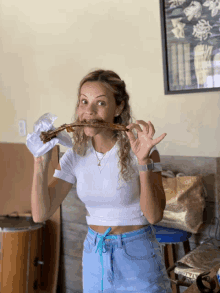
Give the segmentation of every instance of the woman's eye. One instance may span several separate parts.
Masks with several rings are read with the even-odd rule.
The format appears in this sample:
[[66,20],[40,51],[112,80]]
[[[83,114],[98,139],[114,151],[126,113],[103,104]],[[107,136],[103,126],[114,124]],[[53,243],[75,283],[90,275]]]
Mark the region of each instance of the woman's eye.
[[[101,101],[98,101],[98,103],[102,103],[103,107],[105,104],[105,102]],[[84,99],[81,101],[84,105],[83,101],[87,101]]]

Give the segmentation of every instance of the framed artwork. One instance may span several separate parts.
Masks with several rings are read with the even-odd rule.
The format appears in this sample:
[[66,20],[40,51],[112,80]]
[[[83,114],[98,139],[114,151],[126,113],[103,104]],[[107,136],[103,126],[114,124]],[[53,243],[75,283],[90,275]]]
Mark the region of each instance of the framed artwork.
[[164,82],[165,94],[175,94],[199,92],[212,91],[220,91],[220,0],[199,0],[195,1],[187,0],[160,0],[161,29],[162,35],[163,68],[164,72]]

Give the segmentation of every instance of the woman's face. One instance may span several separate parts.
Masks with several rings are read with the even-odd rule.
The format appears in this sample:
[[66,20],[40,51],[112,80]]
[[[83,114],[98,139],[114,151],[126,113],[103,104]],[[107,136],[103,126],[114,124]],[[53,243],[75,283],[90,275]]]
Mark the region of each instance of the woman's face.
[[[117,114],[115,99],[112,93],[107,89],[105,87],[102,83],[98,82],[87,82],[82,85],[80,92],[79,105],[77,111],[78,116],[80,121],[87,120],[96,119],[102,121],[113,123],[116,112]],[[84,127],[85,133],[86,135],[88,130],[91,131],[96,132],[107,131],[103,128],[96,128]]]

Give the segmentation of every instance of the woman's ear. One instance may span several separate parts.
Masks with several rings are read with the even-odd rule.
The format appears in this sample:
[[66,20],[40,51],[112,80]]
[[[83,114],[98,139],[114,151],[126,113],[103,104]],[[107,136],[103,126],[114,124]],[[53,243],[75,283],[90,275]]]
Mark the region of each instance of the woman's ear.
[[120,105],[117,107],[119,115],[121,115],[121,114],[123,110],[125,105],[125,101],[122,101]]

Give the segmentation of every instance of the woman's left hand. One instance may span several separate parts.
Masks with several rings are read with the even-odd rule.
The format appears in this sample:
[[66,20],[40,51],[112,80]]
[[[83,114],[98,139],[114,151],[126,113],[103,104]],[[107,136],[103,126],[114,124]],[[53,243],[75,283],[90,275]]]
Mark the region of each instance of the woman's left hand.
[[[150,150],[151,150],[153,146],[158,144],[158,143],[164,139],[167,134],[166,133],[162,134],[159,138],[153,139],[154,133],[155,135],[155,130],[153,125],[149,120],[147,124],[146,122],[142,120],[135,120],[138,124],[132,123],[125,127],[129,129],[129,132],[125,132],[130,140],[131,148],[134,153],[137,157],[139,162],[143,162],[147,160],[149,157]],[[138,138],[136,139],[132,131],[135,128],[137,130]],[[144,125],[143,126],[143,131],[141,128],[139,124]]]

